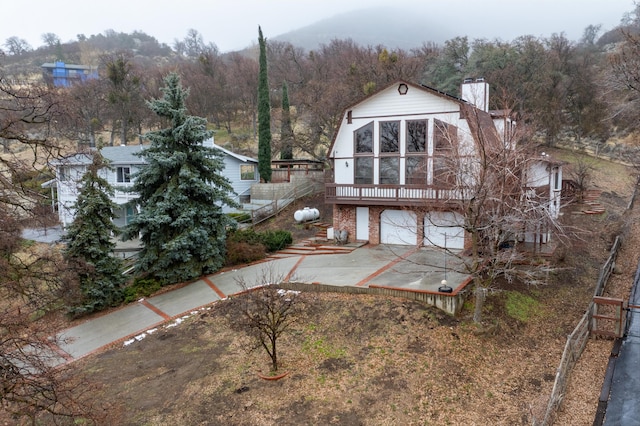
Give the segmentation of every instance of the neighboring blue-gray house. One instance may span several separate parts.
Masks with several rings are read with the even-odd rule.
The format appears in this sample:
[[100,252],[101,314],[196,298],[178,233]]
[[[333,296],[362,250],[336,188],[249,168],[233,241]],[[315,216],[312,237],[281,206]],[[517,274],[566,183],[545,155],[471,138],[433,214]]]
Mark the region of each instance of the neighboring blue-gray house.
[[[145,144],[102,148],[101,153],[110,163],[110,168],[106,168],[101,171],[102,175],[115,190],[112,200],[121,207],[115,212],[117,217],[114,221],[118,226],[122,227],[128,224],[131,216],[135,213],[129,202],[136,198],[137,194],[125,190],[132,187],[135,179],[135,174],[145,163],[143,159],[135,154],[146,148]],[[60,221],[65,227],[72,222],[75,214],[71,206],[76,202],[79,190],[78,184],[92,160],[91,153],[79,153],[51,163],[55,169],[56,177],[49,185],[57,191],[57,209]],[[250,199],[250,190],[252,185],[260,181],[257,165],[258,160],[234,153],[214,144],[213,139],[205,140],[204,145],[216,148],[223,153],[224,168],[222,173],[230,182],[235,193],[232,198],[239,203],[248,203]],[[224,212],[230,212],[235,210],[227,206],[223,206]]]
[[53,85],[55,87],[69,87],[73,84],[91,79],[98,78],[98,74],[97,67],[74,64],[66,64],[60,60],[53,63],[45,63],[41,66],[43,71],[43,77],[46,83]]

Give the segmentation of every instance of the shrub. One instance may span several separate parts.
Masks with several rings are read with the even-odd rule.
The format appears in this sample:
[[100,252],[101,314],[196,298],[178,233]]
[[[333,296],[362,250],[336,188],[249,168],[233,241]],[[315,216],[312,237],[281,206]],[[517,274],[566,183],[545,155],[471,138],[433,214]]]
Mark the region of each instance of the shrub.
[[252,244],[242,241],[227,240],[227,256],[226,260],[227,266],[249,263],[262,259],[266,256],[266,248],[260,243]]
[[129,303],[137,300],[142,297],[147,297],[159,290],[162,287],[160,282],[154,279],[140,278],[136,278],[133,282],[131,286],[125,288],[124,292],[125,298],[125,303]]
[[278,230],[274,231],[268,230],[261,235],[263,244],[268,252],[274,252],[282,249],[291,244],[293,240],[290,231]]
[[237,230],[230,233],[227,237],[227,241],[237,242],[239,243],[241,242],[249,244],[262,244],[262,238],[260,234],[256,233],[253,228],[250,228],[242,230]]
[[292,234],[288,231],[280,230],[270,230],[260,233],[255,232],[252,228],[242,230],[237,230],[229,235],[227,238],[228,241],[239,243],[246,243],[250,245],[255,245],[259,244],[263,245],[267,252],[273,252],[282,249],[293,242]]

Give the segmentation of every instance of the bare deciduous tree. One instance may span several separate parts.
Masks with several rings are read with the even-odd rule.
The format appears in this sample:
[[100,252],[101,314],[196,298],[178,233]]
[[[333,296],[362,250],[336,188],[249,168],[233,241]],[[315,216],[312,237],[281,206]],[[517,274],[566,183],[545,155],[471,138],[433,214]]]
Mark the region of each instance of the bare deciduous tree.
[[269,268],[262,271],[255,286],[249,286],[243,276],[237,279],[238,284],[242,287],[245,293],[238,306],[242,317],[241,320],[243,328],[256,340],[257,346],[263,348],[271,359],[271,371],[276,372],[279,366],[278,340],[300,317],[303,305],[298,299],[299,292],[280,289],[277,285],[283,281],[283,277],[277,275]]
[[574,183],[576,192],[575,196],[577,202],[582,202],[585,193],[589,188],[594,171],[594,162],[591,158],[584,155],[575,155],[570,168],[568,169],[569,175]]
[[41,35],[41,39],[45,44],[46,46],[51,47],[55,47],[55,46],[60,44],[60,38],[56,34],[51,32],[48,32]]
[[[441,147],[434,152],[434,180],[449,196],[445,203],[459,216],[451,226],[463,229],[467,235],[468,249],[462,252],[441,247],[459,260],[460,272],[473,276],[475,299],[474,321],[480,324],[485,297],[490,290],[497,288],[498,277],[509,280],[517,278],[529,283],[537,283],[549,273],[545,266],[520,267],[525,256],[522,250],[522,243],[530,241],[530,250],[539,249],[540,240],[547,240],[551,234],[561,235],[562,229],[553,210],[559,208],[549,196],[549,184],[542,186],[535,183],[532,171],[537,162],[544,164],[549,159],[543,158],[527,145],[525,135],[514,134],[504,140],[493,130],[488,115],[471,107],[466,107],[463,111],[469,125],[469,134],[463,134],[461,129],[454,130],[443,124],[446,129],[440,131]],[[425,207],[424,215],[428,218],[434,206]]]
[[7,52],[11,55],[17,56],[28,52],[32,50],[32,48],[28,42],[24,39],[14,36],[7,38],[4,44]]
[[21,238],[22,223],[29,221],[42,203],[42,194],[32,187],[23,184],[14,177],[39,171],[47,161],[60,157],[61,147],[51,133],[58,115],[59,106],[46,88],[33,86],[13,87],[0,75],[0,139],[6,141],[5,150],[0,157],[0,407],[17,417],[28,418],[35,424],[38,416],[45,412],[55,416],[90,415],[80,408],[79,400],[72,396],[73,384],[63,379],[55,367],[61,363],[60,355],[54,350],[56,345],[55,332],[48,316],[60,306],[61,296],[74,277],[67,276],[60,254],[54,247],[24,244]]

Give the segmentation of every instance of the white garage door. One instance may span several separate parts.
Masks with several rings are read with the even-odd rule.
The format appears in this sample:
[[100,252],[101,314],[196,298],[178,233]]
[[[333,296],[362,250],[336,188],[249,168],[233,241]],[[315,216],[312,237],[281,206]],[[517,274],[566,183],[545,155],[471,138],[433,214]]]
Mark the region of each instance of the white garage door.
[[416,245],[417,241],[417,219],[415,213],[409,211],[399,210],[386,210],[382,212],[380,220],[380,240],[382,244],[409,245]]
[[460,214],[453,212],[433,212],[425,215],[424,224],[425,235],[424,242],[424,246],[432,246],[443,247],[454,249],[464,249],[464,231],[460,225],[463,224],[463,219]]

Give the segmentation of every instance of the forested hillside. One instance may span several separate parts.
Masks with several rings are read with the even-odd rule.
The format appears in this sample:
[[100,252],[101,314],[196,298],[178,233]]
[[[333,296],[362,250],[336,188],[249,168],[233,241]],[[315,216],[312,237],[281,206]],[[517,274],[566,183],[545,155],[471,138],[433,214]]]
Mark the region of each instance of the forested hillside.
[[[345,107],[397,79],[423,84],[457,96],[464,77],[484,77],[491,86],[491,109],[509,108],[520,114],[520,121],[532,126],[540,141],[551,145],[561,141],[577,144],[587,141],[598,149],[607,150],[608,141],[615,140],[633,146],[637,127],[640,40],[640,16],[638,10],[630,13],[619,27],[603,32],[599,26],[588,26],[580,40],[572,42],[563,33],[544,38],[524,35],[511,41],[476,39],[459,36],[438,44],[423,41],[421,48],[405,50],[377,45],[360,45],[349,39],[334,39],[309,51],[288,42],[267,40],[272,112],[273,152],[275,157],[283,143],[280,133],[281,88],[287,83],[293,130],[292,138],[296,156],[323,158]],[[55,34],[43,35],[44,46],[34,49],[16,36],[3,43],[4,55],[0,56],[0,77],[8,82],[42,81],[41,64],[58,60],[97,67],[101,78],[57,92],[57,96],[66,113],[56,129],[63,135],[82,144],[119,144],[137,141],[142,133],[159,125],[144,104],[147,100],[158,96],[159,81],[170,71],[177,71],[191,92],[187,105],[192,114],[205,117],[217,132],[217,140],[240,152],[255,154],[257,103],[258,61],[256,48],[221,54],[214,43],[205,43],[199,31],[190,30],[186,37],[169,46],[142,32],[128,34],[111,31],[92,36],[79,35],[76,41],[62,44]]]

